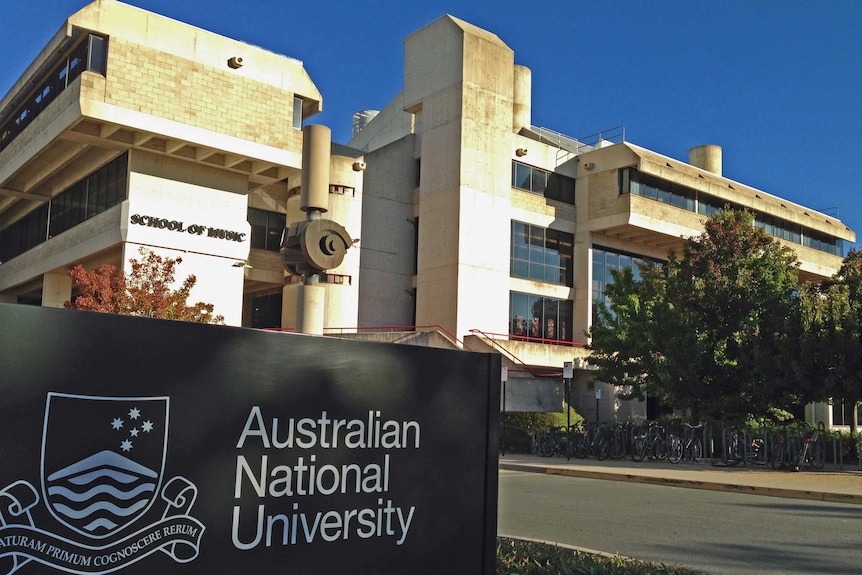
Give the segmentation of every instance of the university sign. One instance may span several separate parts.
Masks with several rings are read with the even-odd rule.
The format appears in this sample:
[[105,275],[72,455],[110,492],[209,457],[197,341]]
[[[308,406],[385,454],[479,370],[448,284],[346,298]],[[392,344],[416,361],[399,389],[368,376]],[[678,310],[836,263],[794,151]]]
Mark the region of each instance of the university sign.
[[499,402],[499,359],[491,355],[361,342],[0,303],[0,485],[0,575],[19,573],[139,574],[159,572],[199,574],[221,572],[349,574],[441,573],[478,574],[493,573],[496,530],[496,425]]

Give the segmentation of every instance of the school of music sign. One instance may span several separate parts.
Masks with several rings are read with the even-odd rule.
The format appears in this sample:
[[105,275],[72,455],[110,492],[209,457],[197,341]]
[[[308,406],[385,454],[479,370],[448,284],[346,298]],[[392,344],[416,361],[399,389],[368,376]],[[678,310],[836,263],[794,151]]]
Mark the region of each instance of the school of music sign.
[[497,487],[497,430],[500,360],[493,355],[363,342],[0,303],[0,514],[0,573],[121,573],[129,575],[159,572],[199,574],[219,572],[350,574],[489,574],[494,572]]

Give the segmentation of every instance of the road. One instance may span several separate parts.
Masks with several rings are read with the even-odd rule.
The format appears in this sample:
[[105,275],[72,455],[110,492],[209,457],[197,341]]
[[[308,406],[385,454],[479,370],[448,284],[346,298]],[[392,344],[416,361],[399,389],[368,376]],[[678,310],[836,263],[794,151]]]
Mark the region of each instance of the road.
[[714,575],[855,574],[862,572],[862,506],[830,503],[571,477],[512,471],[500,471],[498,534],[550,541],[657,562],[683,565]]

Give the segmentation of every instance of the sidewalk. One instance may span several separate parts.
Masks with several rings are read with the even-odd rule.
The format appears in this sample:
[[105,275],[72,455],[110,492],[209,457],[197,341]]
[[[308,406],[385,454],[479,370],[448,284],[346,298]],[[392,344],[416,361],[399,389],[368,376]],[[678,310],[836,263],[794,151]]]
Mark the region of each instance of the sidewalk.
[[594,459],[579,459],[556,456],[547,458],[518,453],[499,456],[499,470],[522,471],[597,479],[635,482],[669,486],[843,503],[862,505],[862,472],[855,467],[845,465],[842,470],[827,468],[820,471],[805,470],[798,472],[775,470],[768,466],[746,466],[722,467],[712,466],[710,462],[673,464],[659,461],[634,462],[629,459],[598,461]]

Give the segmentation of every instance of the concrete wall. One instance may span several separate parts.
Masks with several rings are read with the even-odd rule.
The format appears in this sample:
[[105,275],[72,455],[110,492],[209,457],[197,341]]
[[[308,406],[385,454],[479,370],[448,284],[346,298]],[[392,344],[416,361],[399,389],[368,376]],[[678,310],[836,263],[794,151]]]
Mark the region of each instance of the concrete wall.
[[[241,176],[227,177],[203,168],[195,169],[184,161],[136,152],[129,157],[129,201],[124,203],[123,240],[128,243],[124,246],[123,266],[128,271],[130,258],[140,259],[139,245],[173,258],[182,257],[182,263],[177,269],[177,284],[190,275],[196,275],[197,283],[190,296],[190,304],[200,301],[215,305],[214,313],[224,316],[228,325],[242,325],[243,267],[233,265],[247,261],[250,247],[250,227],[247,221],[247,196],[229,188],[243,190],[245,182]],[[182,223],[182,231],[136,224],[132,218],[136,215]],[[215,235],[211,230],[221,230],[243,235],[241,240]],[[204,228],[198,234],[193,226]]]

